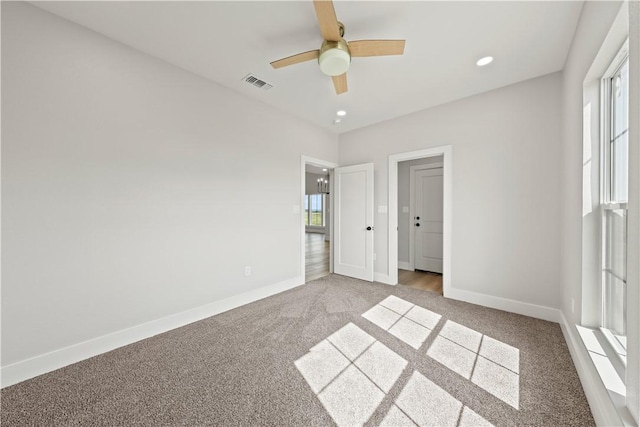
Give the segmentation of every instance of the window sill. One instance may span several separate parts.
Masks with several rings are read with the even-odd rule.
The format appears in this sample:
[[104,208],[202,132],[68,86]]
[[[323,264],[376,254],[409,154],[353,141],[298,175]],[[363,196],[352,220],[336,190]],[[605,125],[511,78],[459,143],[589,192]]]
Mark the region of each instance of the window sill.
[[599,340],[598,335],[602,333],[598,330],[595,330],[576,325],[576,328],[582,341],[597,372],[621,421],[623,426],[637,426],[626,406],[626,387],[624,381],[619,374],[615,367],[614,363],[618,362],[611,359],[607,354],[601,343],[603,338]]
[[609,347],[604,350],[611,350],[611,353],[608,353],[610,358],[615,358],[616,363],[618,363],[618,366],[622,367],[622,371],[618,368],[618,372],[621,378],[623,378],[625,374],[627,358],[626,355],[626,336],[625,339],[625,343],[624,344],[614,335],[612,331],[601,327],[599,330],[594,332],[600,337],[601,335],[605,340],[606,346]]

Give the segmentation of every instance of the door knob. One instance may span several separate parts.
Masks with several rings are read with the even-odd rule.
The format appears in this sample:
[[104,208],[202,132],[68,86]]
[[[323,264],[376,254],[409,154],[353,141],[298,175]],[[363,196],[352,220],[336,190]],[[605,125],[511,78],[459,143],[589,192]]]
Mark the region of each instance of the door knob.
[[416,227],[420,227],[420,223],[416,223],[415,225]]
[[368,231],[370,231],[374,228],[370,226],[369,226],[365,229]]

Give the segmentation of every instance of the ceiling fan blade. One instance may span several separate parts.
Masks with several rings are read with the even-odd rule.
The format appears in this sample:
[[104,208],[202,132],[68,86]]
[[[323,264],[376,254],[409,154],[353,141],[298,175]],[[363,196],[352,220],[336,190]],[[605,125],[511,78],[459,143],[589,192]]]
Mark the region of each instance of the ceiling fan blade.
[[345,72],[344,74],[337,76],[333,76],[332,78],[335,90],[337,95],[347,92],[347,75]]
[[333,2],[329,0],[314,0],[314,5],[321,33],[324,39],[330,41],[338,41],[341,39],[340,32]]
[[348,42],[349,49],[352,57],[367,57],[374,56],[397,55],[402,55],[404,52],[405,40],[359,40],[357,41],[352,41]]
[[310,60],[317,59],[319,55],[319,50],[314,50],[301,53],[272,62],[270,63],[273,68],[276,69],[295,64],[308,61]]

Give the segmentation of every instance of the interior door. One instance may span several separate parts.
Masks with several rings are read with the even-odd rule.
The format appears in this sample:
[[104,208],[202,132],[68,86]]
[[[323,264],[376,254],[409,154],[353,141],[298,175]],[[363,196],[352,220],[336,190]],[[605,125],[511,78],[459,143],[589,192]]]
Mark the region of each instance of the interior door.
[[334,273],[369,281],[374,281],[373,262],[374,210],[373,163],[335,168],[334,177]]
[[414,269],[442,273],[443,258],[443,169],[438,167],[433,169],[419,170],[415,172],[415,197],[414,236]]

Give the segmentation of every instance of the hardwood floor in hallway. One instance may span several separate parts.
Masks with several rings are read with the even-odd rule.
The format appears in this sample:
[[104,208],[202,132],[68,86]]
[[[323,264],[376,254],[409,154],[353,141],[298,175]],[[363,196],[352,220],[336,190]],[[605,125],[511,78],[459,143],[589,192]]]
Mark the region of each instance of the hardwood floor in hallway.
[[398,272],[398,284],[417,289],[425,290],[437,293],[441,295],[443,294],[442,281],[442,275],[440,274],[417,270],[415,271],[411,271],[399,269]]
[[[324,239],[324,234],[316,233],[305,233],[305,283],[323,277],[330,274],[329,267],[329,263],[330,251],[329,242]],[[442,275],[440,274],[416,270],[412,271],[398,269],[398,284],[416,289],[426,290],[443,295],[442,284]]]
[[329,274],[329,258],[330,254],[329,241],[325,241],[325,235],[317,233],[305,233],[305,283],[319,278]]

